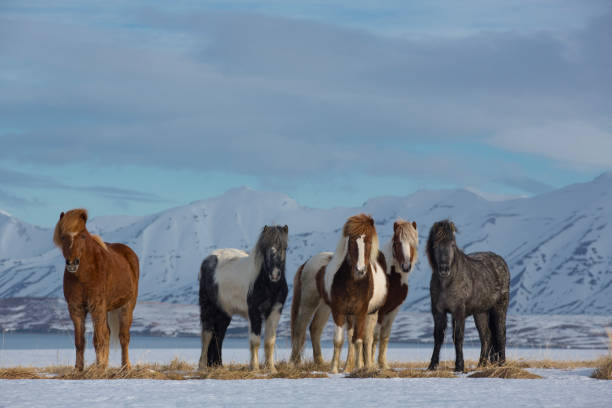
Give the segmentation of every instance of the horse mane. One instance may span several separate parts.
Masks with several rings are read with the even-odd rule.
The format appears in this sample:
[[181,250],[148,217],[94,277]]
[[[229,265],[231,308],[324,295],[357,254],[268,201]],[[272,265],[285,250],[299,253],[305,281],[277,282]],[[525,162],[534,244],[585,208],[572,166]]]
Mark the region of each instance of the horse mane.
[[348,251],[348,237],[355,236],[366,235],[371,237],[372,242],[369,263],[376,264],[379,250],[378,236],[375,227],[374,221],[371,216],[362,213],[349,217],[342,228],[343,234],[338,243],[332,258],[327,267],[328,270],[332,272],[331,275],[325,275],[328,276],[333,276],[343,263]]
[[276,248],[280,251],[286,251],[288,239],[288,226],[271,226],[265,225],[262,230],[253,251],[252,250],[254,264],[256,273],[259,273],[262,264],[265,251],[272,246]]
[[87,209],[76,209],[70,210],[65,213],[62,212],[54,230],[53,241],[57,247],[62,247],[62,237],[68,235],[74,236],[86,229],[87,213]]
[[[407,241],[411,247],[418,248],[419,242],[418,231],[416,227],[416,223],[412,223],[404,220],[398,217],[394,224],[394,237],[397,236],[403,241]],[[411,264],[414,265],[418,259],[418,250],[417,250],[414,257],[411,257]]]
[[91,236],[95,242],[99,244],[103,249],[108,251],[108,248],[106,244],[100,236],[96,234],[91,234]]
[[456,242],[455,239],[455,234],[458,233],[458,230],[453,222],[447,219],[434,223],[431,228],[428,239],[426,251],[429,263],[432,269],[435,269],[434,255],[433,252],[434,246],[441,242],[448,241]]

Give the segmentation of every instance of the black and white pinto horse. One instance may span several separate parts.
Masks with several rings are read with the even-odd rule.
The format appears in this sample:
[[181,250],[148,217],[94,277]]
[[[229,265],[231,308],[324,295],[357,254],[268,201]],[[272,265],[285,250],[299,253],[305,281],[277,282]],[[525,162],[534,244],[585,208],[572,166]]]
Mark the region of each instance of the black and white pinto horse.
[[429,369],[435,370],[439,363],[439,355],[447,323],[447,312],[452,314],[453,338],[456,352],[455,371],[464,371],[463,346],[465,318],[473,314],[481,342],[480,367],[488,362],[501,364],[505,363],[506,325],[506,316],[509,300],[509,285],[510,275],[508,267],[503,258],[493,252],[481,252],[466,254],[457,248],[455,237],[456,227],[450,220],[435,222],[430,231],[427,246],[427,254],[432,270],[430,285],[431,307],[434,320],[434,339],[435,343]]
[[258,353],[262,328],[265,323],[265,338],[264,342],[266,366],[271,372],[275,372],[274,351],[277,327],[288,292],[288,287],[285,276],[285,262],[288,237],[288,226],[264,226],[255,247],[250,254],[238,249],[221,249],[213,251],[202,263],[199,276],[200,285],[199,292],[200,315],[202,328],[201,342],[202,346],[199,369],[222,364],[222,345],[225,334],[233,315],[240,315],[248,319],[250,336],[250,367],[254,370],[259,369]]

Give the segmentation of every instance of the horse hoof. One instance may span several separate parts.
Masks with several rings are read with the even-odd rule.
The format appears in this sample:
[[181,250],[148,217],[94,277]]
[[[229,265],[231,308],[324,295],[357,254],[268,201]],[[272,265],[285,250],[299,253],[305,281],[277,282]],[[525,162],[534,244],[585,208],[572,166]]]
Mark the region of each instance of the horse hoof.
[[432,364],[430,364],[427,369],[427,370],[432,371],[438,370],[437,369],[438,366],[433,364]]

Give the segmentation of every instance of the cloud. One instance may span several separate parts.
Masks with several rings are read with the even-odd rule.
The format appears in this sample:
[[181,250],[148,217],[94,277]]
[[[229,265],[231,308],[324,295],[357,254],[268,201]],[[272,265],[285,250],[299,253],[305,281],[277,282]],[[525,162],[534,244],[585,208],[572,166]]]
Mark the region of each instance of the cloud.
[[543,183],[537,180],[526,177],[520,178],[507,178],[499,181],[506,185],[526,192],[532,194],[539,194],[547,192],[553,190],[553,187],[545,183]]
[[9,193],[0,189],[0,203],[8,208],[20,208],[32,205],[33,203],[25,199],[15,195]]
[[[148,193],[135,190],[104,186],[72,186],[57,181],[49,177],[34,175],[17,171],[0,168],[0,185],[20,188],[39,189],[46,189],[61,190],[94,194],[106,198],[114,200],[151,203],[161,203],[170,201],[155,194]],[[0,200],[3,200],[13,206],[21,204],[26,205],[30,201],[5,193],[0,196]]]
[[[504,178],[497,170],[481,176],[487,158],[447,157],[436,152],[422,154],[411,147],[422,142],[442,145],[456,141],[487,143],[512,151],[531,153],[578,165],[609,166],[610,162],[600,153],[611,128],[607,114],[612,108],[608,65],[611,57],[601,52],[609,42],[610,12],[583,29],[566,34],[568,42],[549,32],[482,31],[461,37],[387,38],[364,31],[317,22],[239,12],[169,12],[145,8],[130,15],[130,23],[140,28],[88,26],[32,20],[19,14],[0,21],[0,51],[4,55],[0,118],[12,130],[1,133],[4,146],[0,158],[35,163],[62,163],[127,164],[197,170],[215,170],[252,175],[265,179],[298,180],[339,176],[353,171],[379,175],[402,171],[415,177],[428,177],[434,167],[444,177]],[[581,134],[581,148],[571,147],[571,140],[587,123],[591,127]],[[566,128],[561,142],[554,143],[555,131]]]
[[493,144],[509,150],[534,154],[551,158],[563,163],[579,168],[588,168],[601,169],[612,168],[612,130],[601,129],[591,123],[566,121],[534,127],[525,127],[502,132],[490,140]]

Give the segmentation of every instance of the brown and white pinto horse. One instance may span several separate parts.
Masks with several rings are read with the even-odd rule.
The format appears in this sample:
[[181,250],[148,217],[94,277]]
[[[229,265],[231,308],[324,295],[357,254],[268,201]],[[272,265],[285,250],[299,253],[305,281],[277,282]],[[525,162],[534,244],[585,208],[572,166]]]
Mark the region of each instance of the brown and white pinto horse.
[[342,236],[334,253],[325,252],[315,255],[299,268],[294,279],[294,294],[291,317],[292,335],[292,361],[298,365],[305,338],[305,328],[312,321],[310,328],[315,362],[321,364],[320,335],[331,311],[336,326],[334,336],[334,352],[331,365],[331,373],[337,373],[344,332],[344,327],[348,328],[349,319],[354,320],[354,330],[351,342],[357,356],[355,368],[360,369],[363,365],[362,355],[368,367],[371,363],[371,345],[363,346],[368,316],[373,325],[375,313],[385,302],[387,291],[386,267],[383,254],[378,250],[378,239],[373,219],[364,213],[350,217],[345,223]]
[[108,365],[110,335],[118,338],[121,345],[123,367],[130,368],[128,349],[130,337],[129,331],[132,321],[133,310],[136,304],[138,290],[139,266],[137,255],[126,245],[118,243],[105,243],[99,236],[90,234],[86,229],[87,211],[83,209],[76,209],[61,213],[54,234],[53,241],[61,250],[66,261],[63,284],[64,294],[75,330],[76,370],[84,370],[85,322],[87,313],[91,313],[94,329],[93,338],[97,365],[104,368]]
[[416,222],[409,222],[399,219],[394,224],[394,233],[392,239],[382,246],[382,251],[387,261],[386,271],[389,283],[387,298],[384,304],[378,311],[378,318],[374,334],[374,342],[371,357],[374,358],[376,343],[380,342],[378,361],[381,368],[387,368],[386,352],[392,325],[401,305],[405,300],[408,294],[408,277],[418,259],[418,231]]

